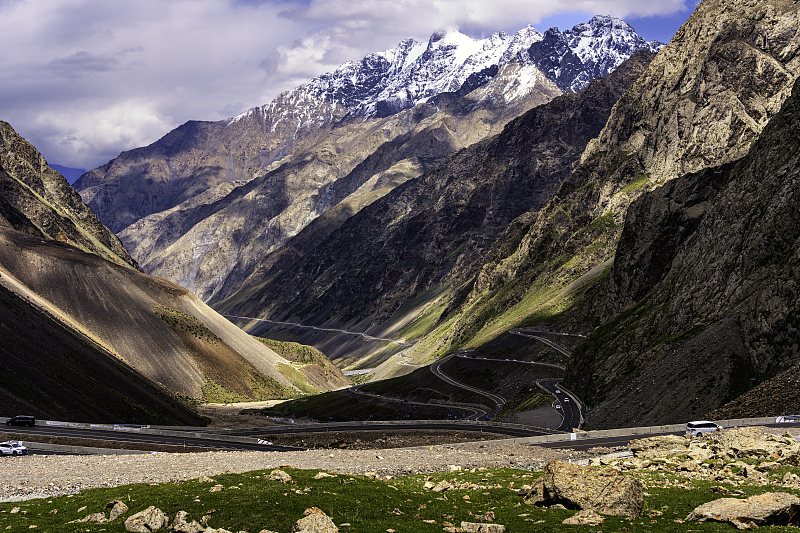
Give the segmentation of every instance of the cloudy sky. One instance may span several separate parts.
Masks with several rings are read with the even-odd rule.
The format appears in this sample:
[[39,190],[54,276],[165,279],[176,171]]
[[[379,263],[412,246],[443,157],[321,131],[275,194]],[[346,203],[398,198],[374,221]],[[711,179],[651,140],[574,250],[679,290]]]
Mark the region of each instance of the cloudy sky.
[[4,40],[0,57],[0,117],[35,145],[51,164],[88,169],[104,164],[124,150],[149,144],[188,120],[219,120],[272,100],[276,95],[349,60],[358,60],[369,52],[389,49],[407,37],[425,40],[437,29],[458,29],[476,38],[501,30],[512,33],[530,23],[542,32],[555,25],[564,30],[597,14],[610,14],[627,20],[645,38],[667,41],[698,3],[694,0],[413,0],[0,0],[0,33]]

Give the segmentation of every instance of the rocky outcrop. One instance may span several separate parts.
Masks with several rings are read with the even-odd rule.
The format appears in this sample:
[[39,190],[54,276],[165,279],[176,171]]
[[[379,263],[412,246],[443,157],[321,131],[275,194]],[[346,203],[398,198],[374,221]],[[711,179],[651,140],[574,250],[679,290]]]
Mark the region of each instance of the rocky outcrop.
[[643,486],[637,479],[623,475],[614,470],[580,466],[559,461],[553,461],[546,466],[541,477],[537,479],[530,490],[524,495],[525,503],[545,506],[562,505],[568,509],[591,510],[603,514],[637,517],[641,514],[644,503]]
[[722,498],[700,505],[687,516],[686,521],[714,522],[729,523],[739,529],[748,529],[763,526],[800,526],[800,498],[792,494],[781,492],[768,492],[744,499],[728,498]]
[[282,483],[291,483],[292,479],[289,474],[282,470],[277,469],[270,472],[269,479],[274,481],[278,481]]
[[790,434],[779,436],[764,432],[758,428],[734,428],[705,434],[700,438],[690,438],[678,436],[659,436],[631,441],[630,448],[635,457],[647,459],[680,456],[685,456],[701,461],[711,460],[766,459],[788,464],[795,464],[800,453],[800,443]]
[[672,191],[656,192],[638,202],[635,208],[637,224],[629,227],[631,237],[619,251],[610,281],[620,280],[622,286],[605,286],[595,305],[613,307],[618,293],[629,299],[632,285],[624,274],[643,267],[637,261],[658,248],[657,233],[675,231],[677,245],[665,254],[661,277],[649,280],[655,285],[630,307],[605,323],[575,352],[575,362],[580,361],[580,371],[569,370],[570,385],[592,408],[587,419],[593,427],[669,422],[697,418],[735,398],[760,382],[800,362],[794,346],[798,328],[797,245],[800,235],[798,219],[798,165],[800,161],[800,85],[796,85],[792,95],[762,133],[748,155],[739,161],[678,180],[684,183],[716,183],[724,185],[701,210],[700,222],[675,230],[669,226],[651,230],[665,219],[649,210],[663,193],[674,203],[684,202],[679,183]]
[[63,176],[51,168],[37,150],[14,131],[10,124],[0,121],[0,225],[9,227],[45,238],[67,243],[121,265],[138,268],[117,237],[101,224],[95,215],[82,201]]
[[[734,1],[704,0],[668,45],[661,49],[647,71],[618,102],[601,134],[587,146],[580,163],[546,208],[521,218],[498,242],[469,293],[464,296],[460,341],[468,339],[470,334],[483,326],[487,317],[510,310],[526,298],[533,301],[558,287],[564,289],[566,301],[597,278],[611,262],[630,203],[644,192],[679,176],[742,158],[787,97],[800,68],[800,38],[795,31],[799,18],[797,6],[789,2],[770,4],[745,0]],[[580,317],[568,327],[588,331],[611,315]],[[607,313],[620,312],[613,299],[606,300]]]
[[187,521],[188,513],[182,510],[177,512],[172,524],[171,528],[178,533],[199,533],[205,530],[206,528],[195,520]]
[[128,506],[119,500],[114,500],[106,504],[105,508],[109,510],[109,516],[108,520],[113,521],[117,518],[125,513],[129,510]]
[[461,523],[460,531],[464,533],[505,533],[505,526],[500,524],[475,523],[463,521]]

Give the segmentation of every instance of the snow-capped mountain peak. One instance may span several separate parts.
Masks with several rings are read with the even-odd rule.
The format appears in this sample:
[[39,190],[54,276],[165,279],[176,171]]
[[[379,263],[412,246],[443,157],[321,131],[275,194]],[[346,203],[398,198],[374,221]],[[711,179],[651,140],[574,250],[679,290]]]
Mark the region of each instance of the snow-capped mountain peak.
[[[391,115],[446,92],[466,93],[488,82],[506,65],[517,64],[528,80],[522,85],[530,88],[537,76],[531,74],[532,70],[541,72],[565,91],[579,91],[596,77],[605,77],[637,50],[644,48],[656,51],[664,44],[644,41],[625,21],[608,16],[597,16],[564,32],[552,27],[544,35],[529,25],[512,35],[499,31],[484,39],[474,39],[456,30],[437,31],[425,42],[408,39],[401,42],[395,48],[369,54],[359,61],[351,61],[280,96],[270,104],[251,110],[237,118],[259,112],[274,129],[277,122],[288,120],[299,129],[346,116],[367,118]],[[524,97],[525,91],[516,91],[514,97]],[[281,116],[273,116],[279,108]]]

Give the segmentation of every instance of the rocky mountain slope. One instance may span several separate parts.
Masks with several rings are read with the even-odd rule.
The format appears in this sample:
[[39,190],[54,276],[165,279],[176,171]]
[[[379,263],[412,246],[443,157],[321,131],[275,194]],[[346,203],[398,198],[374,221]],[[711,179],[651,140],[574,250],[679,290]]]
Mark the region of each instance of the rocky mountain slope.
[[[96,421],[155,424],[203,425],[204,421],[201,415],[158,384],[126,365],[96,343],[91,342],[77,331],[68,327],[45,310],[20,296],[3,273],[0,277],[0,334],[3,340],[0,344],[0,399],[3,415],[8,416],[24,413],[47,419],[92,422]],[[0,227],[0,233],[4,234],[9,230]],[[4,240],[3,247],[10,244]]]
[[[648,70],[620,100],[599,137],[591,142],[577,167],[547,207],[508,231],[487,261],[468,299],[470,312],[461,312],[458,342],[498,327],[480,317],[482,309],[493,309],[502,316],[517,306],[525,307],[519,312],[548,316],[576,303],[577,293],[568,287],[579,278],[600,275],[612,259],[630,202],[647,190],[685,173],[735,160],[745,155],[769,119],[777,113],[800,69],[797,32],[798,14],[793,2],[726,2],[704,1],[667,46],[660,51]],[[612,313],[631,303],[609,301]],[[533,308],[527,303],[539,299],[551,303]],[[491,288],[509,285],[502,294]],[[574,326],[586,329],[593,327],[592,322]]]
[[[282,95],[271,103],[220,123],[188,123],[151,146],[125,153],[105,166],[84,175],[75,185],[89,205],[119,234],[146,272],[163,276],[194,291],[204,300],[224,298],[246,281],[259,259],[279,247],[314,219],[347,198],[349,206],[335,218],[369,203],[409,178],[414,178],[453,152],[496,133],[511,119],[561,93],[551,80],[539,70],[538,61],[570,89],[584,88],[591,75],[608,73],[638,48],[657,49],[661,43],[645,42],[624,22],[599,16],[565,34],[551,29],[548,41],[539,46],[544,36],[529,26],[514,35],[499,33],[477,41],[457,32],[436,33],[425,43],[409,40],[392,49],[347,64]],[[229,180],[257,181],[219,201],[223,192],[210,190]],[[207,200],[196,200],[208,190]]]
[[[297,370],[288,378],[276,368],[289,362],[224,319],[184,288],[140,272],[116,256],[116,263],[106,259],[112,246],[98,248],[98,253],[83,251],[104,238],[112,244],[113,234],[99,224],[60,175],[48,167],[39,153],[6,125],[3,150],[0,156],[0,186],[3,190],[3,216],[0,220],[0,276],[4,292],[3,327],[20,323],[20,314],[30,317],[31,328],[9,330],[8,376],[23,376],[20,380],[4,381],[3,396],[14,398],[14,405],[35,405],[52,414],[60,413],[57,404],[72,405],[83,402],[108,404],[74,411],[84,416],[93,413],[121,421],[122,413],[134,413],[139,420],[148,413],[152,420],[200,419],[185,406],[181,406],[174,395],[206,399],[222,390],[245,398],[278,397],[297,393]],[[108,388],[105,384],[83,389],[77,386],[81,375],[93,376],[92,364],[115,384],[126,374],[139,385],[131,385],[130,409],[97,396]],[[69,366],[67,381],[51,390],[44,384],[58,379],[60,371]],[[326,385],[333,389],[347,382],[338,372],[332,373]],[[42,334],[65,340],[64,346],[51,353],[52,343]],[[40,400],[26,400],[26,384],[33,384],[31,391]],[[75,399],[65,400],[61,395],[72,386],[76,393]],[[25,376],[25,360],[31,368],[42,375]],[[125,393],[110,396],[125,404]],[[100,235],[91,242],[86,235]],[[155,413],[164,407],[164,417]]]
[[[619,247],[612,277],[597,305],[618,297],[635,304],[599,327],[574,355],[581,369],[571,368],[568,381],[593,407],[588,418],[596,427],[697,417],[737,397],[762,380],[800,363],[797,344],[799,308],[798,288],[800,237],[800,136],[800,83],[796,83],[792,97],[786,101],[780,113],[772,119],[746,157],[734,163],[685,176],[643,197],[632,206]],[[653,262],[656,257],[661,268],[650,272],[650,280],[631,275]],[[665,243],[664,235],[675,235]]]
[[49,167],[41,154],[14,131],[10,124],[0,121],[0,166],[4,174],[0,186],[0,223],[30,234],[71,244],[85,251],[96,254],[115,263],[137,268],[136,264],[116,236],[105,227],[60,174]]
[[[339,323],[352,328],[399,329],[407,324],[413,308],[442,296],[451,297],[453,289],[476,272],[481,257],[514,218],[536,206],[545,206],[570,171],[588,142],[600,132],[615,102],[646,68],[654,54],[643,51],[636,54],[608,78],[594,81],[583,93],[565,94],[509,123],[502,133],[458,152],[424,175],[404,184],[345,221],[338,230],[323,238],[313,225],[290,241],[289,248],[305,254],[298,260],[268,261],[262,271],[265,281],[215,305],[226,312],[242,316],[265,316],[279,320],[288,319],[306,324]],[[435,306],[441,313],[441,302]]]
[[[447,308],[430,309],[429,321],[418,328],[430,332],[403,356],[418,364],[456,348],[481,345],[513,326],[546,323],[570,332],[596,332],[576,350],[568,368],[567,385],[587,400],[589,427],[648,424],[690,419],[711,411],[796,362],[793,279],[796,220],[791,165],[786,163],[796,150],[790,110],[770,124],[788,97],[800,70],[800,8],[792,1],[757,2],[705,0],[614,108],[601,134],[589,144],[580,161],[544,209],[520,215],[491,247],[478,274],[447,299]],[[767,123],[771,129],[759,140]]]

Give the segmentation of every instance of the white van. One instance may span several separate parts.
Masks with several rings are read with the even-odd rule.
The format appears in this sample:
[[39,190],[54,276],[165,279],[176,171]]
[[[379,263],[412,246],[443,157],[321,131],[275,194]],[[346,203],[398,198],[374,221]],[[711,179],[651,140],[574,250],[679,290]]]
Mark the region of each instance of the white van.
[[709,421],[694,421],[687,423],[686,429],[686,435],[696,437],[704,433],[713,432],[724,428],[713,422]]

